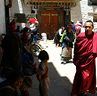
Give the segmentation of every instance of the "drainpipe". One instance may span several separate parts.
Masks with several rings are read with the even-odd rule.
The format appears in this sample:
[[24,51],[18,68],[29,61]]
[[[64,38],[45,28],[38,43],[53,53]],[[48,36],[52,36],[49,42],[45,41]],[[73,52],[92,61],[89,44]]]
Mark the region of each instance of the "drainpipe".
[[8,0],[8,4],[7,5],[7,0],[4,0],[5,12],[5,21],[6,25],[5,23],[6,29],[6,34],[8,31],[8,26],[10,22],[9,17],[9,8],[13,7],[12,6],[12,0]]

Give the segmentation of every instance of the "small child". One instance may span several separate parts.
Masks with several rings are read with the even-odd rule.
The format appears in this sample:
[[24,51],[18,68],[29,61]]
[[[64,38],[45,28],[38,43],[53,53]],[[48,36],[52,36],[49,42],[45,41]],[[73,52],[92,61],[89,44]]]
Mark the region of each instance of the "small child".
[[42,50],[42,52],[41,50],[38,56],[38,57],[40,61],[40,62],[37,72],[37,78],[39,81],[39,88],[40,96],[48,96],[49,83],[48,72],[48,63],[49,57],[48,53],[44,50]]

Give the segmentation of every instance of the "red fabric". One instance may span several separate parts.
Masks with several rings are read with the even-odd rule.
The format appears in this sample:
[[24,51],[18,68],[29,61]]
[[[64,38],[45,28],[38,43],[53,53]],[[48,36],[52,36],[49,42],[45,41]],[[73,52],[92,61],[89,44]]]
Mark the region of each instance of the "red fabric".
[[34,22],[39,21],[35,18],[30,18],[29,21],[29,23],[36,23]]
[[95,93],[96,85],[96,76],[95,65],[95,61],[96,55],[94,54],[97,54],[97,43],[95,39],[97,39],[97,33],[95,33],[90,37],[88,38],[86,37],[84,32],[82,33],[80,33],[77,38],[75,45],[74,53],[74,57],[73,61],[76,67],[76,72],[73,85],[72,90],[72,95],[70,96],[80,96],[81,92],[87,92],[89,89],[89,92],[93,94]]
[[77,23],[75,25],[76,35],[78,35],[81,31],[81,24],[78,20]]
[[9,24],[9,30],[13,32],[16,32],[16,24],[14,18]]
[[23,36],[22,37],[24,45],[25,44],[29,43],[28,42],[28,33],[27,32],[23,32]]
[[75,25],[76,35],[78,35],[81,31],[81,26],[77,25],[76,27]]
[[95,31],[94,35],[95,34],[93,38],[93,54],[94,52],[97,56],[97,45],[96,47],[97,43],[97,33]]

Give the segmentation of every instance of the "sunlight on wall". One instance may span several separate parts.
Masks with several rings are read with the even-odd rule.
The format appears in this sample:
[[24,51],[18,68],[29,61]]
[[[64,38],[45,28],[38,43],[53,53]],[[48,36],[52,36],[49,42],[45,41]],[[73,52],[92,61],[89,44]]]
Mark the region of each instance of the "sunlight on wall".
[[18,5],[20,14],[21,13],[23,13],[23,9],[21,0],[18,0]]
[[[23,13],[23,8],[21,0],[18,0],[18,1],[19,13]],[[23,23],[20,25],[24,28],[25,27],[25,23]]]

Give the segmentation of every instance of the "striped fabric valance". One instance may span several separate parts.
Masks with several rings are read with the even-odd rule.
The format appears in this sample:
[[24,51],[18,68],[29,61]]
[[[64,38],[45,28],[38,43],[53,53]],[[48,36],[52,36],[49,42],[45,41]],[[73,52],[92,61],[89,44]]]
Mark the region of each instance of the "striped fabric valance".
[[36,5],[38,5],[43,6],[41,5],[46,6],[50,6],[52,3],[52,5],[61,6],[67,6],[72,7],[76,6],[76,0],[25,0],[25,4]]

